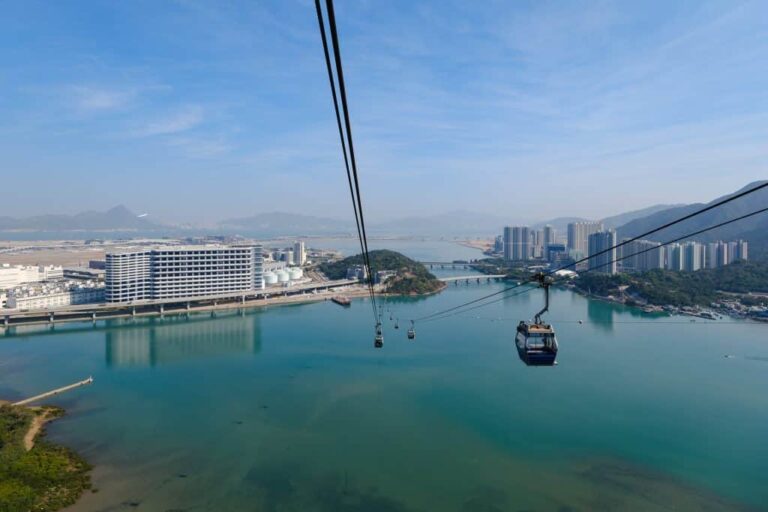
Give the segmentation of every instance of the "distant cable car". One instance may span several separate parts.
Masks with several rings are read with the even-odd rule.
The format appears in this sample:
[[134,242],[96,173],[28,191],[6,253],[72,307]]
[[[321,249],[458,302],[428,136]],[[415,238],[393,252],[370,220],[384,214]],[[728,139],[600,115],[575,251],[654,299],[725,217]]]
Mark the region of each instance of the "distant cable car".
[[415,334],[414,323],[415,322],[411,321],[411,327],[408,329],[407,334],[408,339],[412,339],[411,340],[415,339]]
[[383,346],[383,336],[381,326],[381,322],[377,322],[376,327],[376,333],[374,343],[375,348],[382,348]]
[[399,319],[396,319],[395,322],[394,328],[397,329],[399,329]]
[[534,322],[520,321],[517,327],[516,342],[519,358],[528,366],[550,366],[555,364],[558,349],[558,345],[554,329],[551,325],[544,322],[541,317],[549,308],[549,288],[551,284],[551,280],[540,272],[536,277],[545,293],[545,307],[535,315]]

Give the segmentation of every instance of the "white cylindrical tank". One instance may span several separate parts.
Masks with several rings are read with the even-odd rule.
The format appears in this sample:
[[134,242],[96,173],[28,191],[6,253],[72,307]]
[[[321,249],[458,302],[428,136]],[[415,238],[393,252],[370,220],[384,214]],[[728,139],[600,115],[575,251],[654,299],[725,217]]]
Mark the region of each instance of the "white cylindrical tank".
[[303,276],[303,272],[301,268],[292,268],[289,270],[289,274],[290,280],[294,281],[302,278]]
[[279,283],[285,283],[289,281],[290,279],[289,275],[287,271],[281,269],[276,272],[277,279]]
[[278,280],[278,276],[273,272],[265,272],[263,276],[265,285],[272,285],[277,284]]

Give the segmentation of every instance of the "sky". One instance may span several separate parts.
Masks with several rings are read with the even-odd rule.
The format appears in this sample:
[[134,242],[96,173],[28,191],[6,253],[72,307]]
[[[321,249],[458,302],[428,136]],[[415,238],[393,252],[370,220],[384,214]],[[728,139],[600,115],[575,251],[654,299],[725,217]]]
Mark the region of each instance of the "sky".
[[[598,218],[654,204],[707,201],[768,175],[768,2],[619,1],[615,2],[336,0],[336,11],[367,222],[461,210],[505,216],[513,222],[572,216]],[[20,217],[44,213],[73,213],[123,204],[158,220],[202,224],[264,212],[279,211],[350,219],[352,213],[313,1],[308,0],[240,1],[5,1],[0,3],[0,215]]]

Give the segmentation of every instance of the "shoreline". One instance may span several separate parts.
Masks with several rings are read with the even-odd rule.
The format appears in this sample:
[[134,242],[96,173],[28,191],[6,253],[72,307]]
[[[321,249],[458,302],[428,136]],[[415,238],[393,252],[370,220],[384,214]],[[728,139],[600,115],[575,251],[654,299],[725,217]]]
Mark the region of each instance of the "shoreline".
[[[77,503],[88,489],[92,489],[91,476],[92,466],[78,453],[66,446],[45,440],[47,424],[65,415],[64,409],[54,406],[32,406],[16,405],[0,400],[0,413],[4,427],[2,435],[7,447],[4,451],[4,462],[8,463],[5,467],[0,469],[0,478],[6,478],[25,489],[24,493],[4,493],[0,498],[0,505],[5,510],[60,510]],[[62,468],[53,474],[51,468]]]
[[698,312],[693,310],[689,311],[682,307],[671,305],[662,305],[649,304],[645,305],[639,304],[628,304],[618,299],[589,293],[579,289],[574,286],[562,286],[561,289],[568,290],[590,300],[594,300],[602,302],[634,309],[647,314],[658,314],[670,316],[677,315],[698,318],[712,322],[716,322],[726,318],[737,320],[750,321],[762,324],[768,323],[768,318],[762,318],[750,316],[744,316],[732,314],[728,311],[722,311],[712,308],[699,308]]
[[[92,323],[96,321],[120,318],[176,316],[190,313],[216,311],[261,308],[277,305],[288,305],[329,301],[333,296],[341,295],[352,297],[363,297],[368,295],[368,290],[364,288],[350,290],[337,290],[312,294],[291,295],[262,299],[247,300],[243,302],[228,302],[216,304],[209,304],[180,309],[171,309],[161,312],[155,309],[133,313],[120,313],[100,315],[94,320],[90,316],[64,317],[56,318],[54,322],[47,320],[31,320],[10,324],[6,326],[0,323],[0,333],[14,327],[36,325],[54,325],[58,323],[87,322]],[[82,315],[91,315],[92,311],[83,309]],[[386,296],[387,294],[377,293],[377,295]],[[47,309],[40,313],[48,313]]]

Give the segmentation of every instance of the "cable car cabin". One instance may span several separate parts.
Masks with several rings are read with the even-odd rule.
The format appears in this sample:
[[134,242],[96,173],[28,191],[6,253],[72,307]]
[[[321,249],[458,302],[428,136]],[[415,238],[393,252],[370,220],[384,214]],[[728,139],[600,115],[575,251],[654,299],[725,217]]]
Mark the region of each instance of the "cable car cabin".
[[407,331],[407,335],[408,339],[412,340],[415,339],[415,329],[414,322],[412,319],[410,322],[411,326],[410,327]]
[[375,339],[374,344],[375,348],[382,348],[383,346],[383,335],[379,334],[378,333],[375,337]]
[[544,323],[529,322],[521,321],[517,328],[516,343],[519,357],[526,365],[533,366],[550,366],[555,364],[558,348],[555,333],[551,325]]

